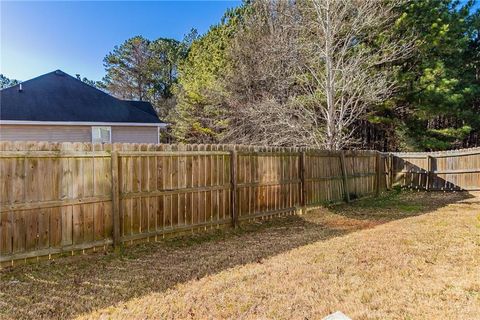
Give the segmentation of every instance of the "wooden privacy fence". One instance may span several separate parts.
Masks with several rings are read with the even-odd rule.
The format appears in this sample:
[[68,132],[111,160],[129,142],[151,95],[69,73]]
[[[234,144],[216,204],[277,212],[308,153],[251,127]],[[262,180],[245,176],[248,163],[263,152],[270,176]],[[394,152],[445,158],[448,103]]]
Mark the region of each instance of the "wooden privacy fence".
[[142,239],[155,240],[169,234],[235,225],[244,220],[294,213],[301,209],[378,193],[387,188],[390,157],[374,151],[358,151],[332,152],[313,150],[222,145],[158,145],[118,144],[110,145],[74,144],[2,143],[0,148],[0,261],[4,264],[17,260],[94,248],[99,248]]
[[417,189],[427,190],[460,191],[460,190],[471,191],[480,190],[480,148],[467,149],[438,152],[405,153],[392,153],[392,160],[393,164],[392,169],[393,184],[398,186]]

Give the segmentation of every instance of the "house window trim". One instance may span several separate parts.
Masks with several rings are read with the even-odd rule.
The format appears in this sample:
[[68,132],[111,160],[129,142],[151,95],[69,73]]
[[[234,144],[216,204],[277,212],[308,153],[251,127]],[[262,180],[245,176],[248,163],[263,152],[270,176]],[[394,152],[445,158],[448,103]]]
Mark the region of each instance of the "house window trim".
[[[110,126],[91,126],[91,142],[94,143],[112,143],[112,127]],[[108,129],[109,133],[109,141],[107,142],[94,142],[94,129],[99,129],[97,128],[104,129]]]

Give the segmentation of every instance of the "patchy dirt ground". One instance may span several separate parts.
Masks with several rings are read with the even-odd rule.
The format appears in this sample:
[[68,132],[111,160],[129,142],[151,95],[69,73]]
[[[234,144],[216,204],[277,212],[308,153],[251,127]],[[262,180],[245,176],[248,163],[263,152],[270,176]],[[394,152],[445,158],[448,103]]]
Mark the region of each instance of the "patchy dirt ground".
[[393,192],[376,199],[364,199],[349,205],[341,205],[312,211],[302,216],[288,216],[245,226],[240,230],[214,232],[206,235],[184,237],[153,244],[145,244],[125,249],[122,254],[98,254],[72,257],[0,271],[0,318],[70,318],[74,317],[139,319],[150,318],[206,319],[233,318],[318,319],[339,309],[354,319],[480,319],[480,198],[462,193],[439,193]]

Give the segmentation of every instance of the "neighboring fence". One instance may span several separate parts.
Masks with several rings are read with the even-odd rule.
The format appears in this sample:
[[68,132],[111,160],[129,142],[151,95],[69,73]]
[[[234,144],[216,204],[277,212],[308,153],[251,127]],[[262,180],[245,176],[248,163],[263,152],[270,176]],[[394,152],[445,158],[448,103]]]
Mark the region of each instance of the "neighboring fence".
[[428,190],[461,191],[459,190],[471,191],[480,190],[480,148],[467,149],[439,152],[406,153],[396,153],[392,154],[393,160],[392,174],[393,180],[393,185],[410,188]]
[[221,145],[146,145],[132,144],[96,145],[80,143],[49,144],[35,143],[4,143],[0,144],[0,262],[7,263],[17,260],[100,247],[143,239],[156,240],[166,234],[220,227],[226,225],[237,225],[240,221],[270,216],[295,213],[302,208],[337,202],[380,192],[389,184],[387,177],[389,156],[373,151],[360,151],[332,152],[286,148],[276,148]]

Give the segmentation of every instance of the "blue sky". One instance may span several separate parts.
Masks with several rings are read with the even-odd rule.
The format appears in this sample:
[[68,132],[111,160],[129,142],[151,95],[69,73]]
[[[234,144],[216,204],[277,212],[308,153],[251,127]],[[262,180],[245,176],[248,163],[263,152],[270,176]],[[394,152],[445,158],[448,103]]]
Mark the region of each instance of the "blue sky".
[[226,9],[239,5],[241,1],[183,1],[169,2],[165,1],[149,2],[45,2],[8,2],[0,1],[1,38],[0,49],[0,72],[11,78],[26,80],[54,70],[60,69],[72,75],[78,73],[92,80],[99,80],[104,76],[103,58],[114,47],[132,36],[141,35],[149,39],[164,37],[180,39],[192,28],[196,28],[200,33],[206,32],[211,25],[219,22]]
[[99,80],[104,76],[103,58],[114,47],[132,36],[141,35],[152,40],[161,37],[180,39],[192,28],[196,28],[200,33],[206,32],[210,25],[217,23],[227,8],[239,5],[241,1],[153,1],[143,2],[83,1],[71,2],[17,1],[13,2],[0,0],[0,72],[11,78],[25,80],[58,69],[73,75],[78,73],[92,80]]

